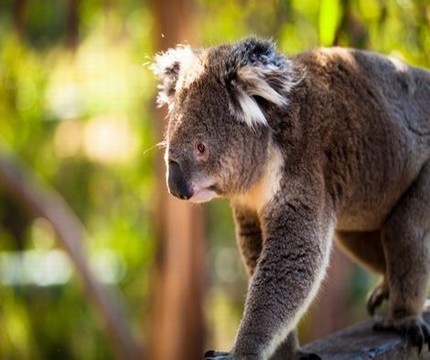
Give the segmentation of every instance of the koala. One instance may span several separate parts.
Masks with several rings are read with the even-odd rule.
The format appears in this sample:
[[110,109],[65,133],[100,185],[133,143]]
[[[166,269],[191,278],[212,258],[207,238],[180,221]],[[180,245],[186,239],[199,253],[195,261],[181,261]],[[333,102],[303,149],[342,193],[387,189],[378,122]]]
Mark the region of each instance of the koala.
[[195,50],[187,46],[180,46],[157,55],[152,67],[159,80],[158,104],[168,106],[165,159],[167,170],[167,185],[171,194],[181,199],[199,203],[220,197],[229,199],[234,215],[238,245],[249,276],[249,285],[243,315],[234,344],[229,352],[208,351],[205,359],[318,359],[318,354],[305,354],[299,350],[296,337],[297,324],[315,296],[325,276],[334,239],[355,260],[380,275],[380,281],[367,298],[367,309],[372,316],[384,300],[389,300],[389,312],[378,323],[378,328],[397,331],[420,352],[423,346],[430,346],[430,331],[422,316],[430,272],[430,72],[372,52],[340,48],[321,48],[289,56],[279,53],[272,42],[255,38],[248,38],[236,43]]

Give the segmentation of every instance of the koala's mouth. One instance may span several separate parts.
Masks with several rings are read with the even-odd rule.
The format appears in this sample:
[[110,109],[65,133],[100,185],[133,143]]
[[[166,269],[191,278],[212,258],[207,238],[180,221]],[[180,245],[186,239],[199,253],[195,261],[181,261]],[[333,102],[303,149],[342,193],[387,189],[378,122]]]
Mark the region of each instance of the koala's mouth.
[[196,203],[200,203],[207,202],[215,198],[220,196],[218,191],[216,185],[209,185],[211,186],[203,187],[197,187],[199,186],[194,187],[193,195],[192,196],[189,200],[192,202]]

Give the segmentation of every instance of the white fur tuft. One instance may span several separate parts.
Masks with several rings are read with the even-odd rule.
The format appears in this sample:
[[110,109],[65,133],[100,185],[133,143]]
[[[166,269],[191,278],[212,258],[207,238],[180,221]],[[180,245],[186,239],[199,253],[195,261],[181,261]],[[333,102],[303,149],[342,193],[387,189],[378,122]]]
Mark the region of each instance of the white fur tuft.
[[287,105],[287,101],[285,97],[278,92],[268,83],[267,79],[267,75],[272,75],[273,71],[270,67],[265,68],[263,67],[257,67],[245,66],[239,69],[238,74],[241,79],[250,85],[249,87],[248,94],[252,96],[259,96],[274,104],[278,106],[283,106]]
[[158,53],[155,58],[155,62],[149,67],[160,79],[165,74],[166,70],[172,68],[174,65],[176,63],[180,65],[181,69],[185,69],[191,65],[195,61],[196,57],[193,51],[189,45],[179,45],[175,48],[169,48],[166,52]]
[[236,84],[237,101],[241,110],[238,115],[246,124],[253,128],[258,124],[267,126],[268,122],[261,108],[254,97],[259,97],[279,107],[284,107],[288,106],[288,102],[287,93],[300,81],[294,81],[293,74],[289,66],[284,67],[280,67],[273,65],[247,65],[238,69],[237,73],[238,77]]
[[256,100],[244,91],[238,88],[237,99],[242,112],[241,117],[242,119],[249,127],[254,128],[255,125],[260,124],[264,125],[268,125],[266,118]]
[[170,104],[174,93],[189,82],[190,78],[194,78],[201,71],[201,64],[198,57],[189,45],[179,45],[175,48],[172,48],[163,53],[160,53],[156,55],[154,63],[149,67],[160,80],[160,84],[158,86],[159,92],[157,98],[157,102],[159,106],[163,106],[165,104]]

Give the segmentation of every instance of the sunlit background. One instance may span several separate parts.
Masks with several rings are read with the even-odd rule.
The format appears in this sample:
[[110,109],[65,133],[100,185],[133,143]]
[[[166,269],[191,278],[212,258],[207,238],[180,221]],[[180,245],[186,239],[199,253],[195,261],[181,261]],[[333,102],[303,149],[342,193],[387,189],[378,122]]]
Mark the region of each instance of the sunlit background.
[[[162,149],[156,146],[162,139],[162,118],[154,105],[156,83],[148,67],[166,34],[159,21],[164,16],[182,16],[171,11],[168,2],[125,0],[5,0],[0,3],[0,153],[11,154],[45,186],[61,195],[85,227],[86,234],[84,246],[92,272],[101,284],[115,293],[121,301],[128,330],[143,349],[150,346],[152,302],[157,269],[155,265],[163,251],[158,245],[160,202],[157,194],[164,181],[160,171],[156,171]],[[97,318],[69,257],[58,240],[51,223],[42,217],[29,215],[26,208],[3,187],[0,181],[0,359],[108,359],[116,357],[102,322]],[[398,57],[418,66],[430,66],[430,5],[427,0],[297,0],[247,1],[183,0],[176,3],[187,3],[187,17],[174,20],[190,36],[182,40],[198,47],[236,40],[250,34],[273,38],[286,54],[322,45],[338,45],[370,49]],[[235,246],[233,224],[228,205],[222,200],[205,207],[204,230],[201,240],[206,255],[204,296],[205,347],[227,349],[231,346],[240,317],[246,290],[246,278]],[[301,338],[306,341],[364,318],[364,297],[374,279],[335,252],[330,273],[318,303],[301,324]],[[318,308],[323,308],[325,315],[318,315]]]

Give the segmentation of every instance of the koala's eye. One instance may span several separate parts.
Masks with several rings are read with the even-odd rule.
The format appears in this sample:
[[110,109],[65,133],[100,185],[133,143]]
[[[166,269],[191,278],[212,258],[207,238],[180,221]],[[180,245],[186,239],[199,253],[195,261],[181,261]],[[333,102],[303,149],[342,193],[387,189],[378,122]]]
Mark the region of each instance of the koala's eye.
[[207,145],[203,142],[200,141],[200,142],[195,143],[194,150],[194,155],[196,160],[201,161],[207,161],[208,159],[208,150]]
[[199,154],[204,154],[206,150],[206,146],[202,143],[198,143],[196,146],[196,148]]

